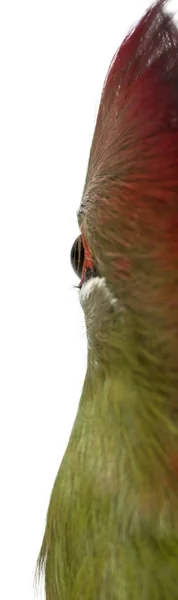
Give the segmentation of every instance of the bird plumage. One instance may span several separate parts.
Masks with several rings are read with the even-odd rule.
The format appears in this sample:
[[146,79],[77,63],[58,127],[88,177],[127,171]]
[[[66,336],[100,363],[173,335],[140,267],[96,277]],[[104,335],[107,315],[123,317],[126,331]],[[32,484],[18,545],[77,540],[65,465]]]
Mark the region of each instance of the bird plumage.
[[[174,600],[178,598],[178,369],[178,68],[178,29],[165,9],[166,2],[161,0],[150,8],[137,26],[127,37],[114,57],[105,81],[90,153],[88,168],[79,215],[83,262],[80,299],[85,315],[88,344],[88,366],[78,411],[69,442],[52,491],[43,542],[38,563],[39,569],[45,568],[46,600]],[[93,270],[95,276],[86,277],[86,268]]]

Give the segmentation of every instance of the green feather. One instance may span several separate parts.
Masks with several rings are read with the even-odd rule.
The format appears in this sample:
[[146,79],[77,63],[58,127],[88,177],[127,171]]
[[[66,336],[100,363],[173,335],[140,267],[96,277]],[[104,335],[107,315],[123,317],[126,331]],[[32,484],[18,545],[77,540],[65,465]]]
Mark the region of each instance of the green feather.
[[81,276],[80,299],[85,317],[88,342],[88,360],[87,371],[77,415],[66,451],[55,482],[50,501],[45,532],[38,563],[39,572],[45,571],[46,600],[178,600],[178,82],[178,32],[171,18],[163,10],[164,0],[160,0],[147,13],[138,26],[126,39],[112,62],[104,87],[93,140],[79,218],[82,236],[71,250],[75,269]]
[[[83,300],[85,306],[86,322],[88,327],[87,304],[92,301],[93,313],[101,303],[104,310],[97,317],[98,329],[93,330],[92,347],[89,351],[87,372],[77,416],[65,455],[57,476],[52,493],[47,519],[47,524],[39,562],[40,567],[45,563],[47,600],[96,600],[163,599],[178,598],[178,541],[177,532],[178,520],[177,505],[178,483],[170,464],[170,452],[176,448],[178,443],[178,432],[170,413],[169,405],[166,400],[166,387],[163,371],[154,383],[155,363],[142,362],[135,349],[132,362],[134,342],[127,318],[123,317],[118,304],[108,303],[105,284],[97,286],[97,281],[89,297]],[[102,335],[98,336],[100,326],[107,343],[107,351],[104,358],[104,351]],[[116,359],[108,363],[108,354]],[[101,353],[103,358],[101,367],[99,361]],[[125,347],[122,353],[123,339]],[[106,324],[103,328],[102,318]]]

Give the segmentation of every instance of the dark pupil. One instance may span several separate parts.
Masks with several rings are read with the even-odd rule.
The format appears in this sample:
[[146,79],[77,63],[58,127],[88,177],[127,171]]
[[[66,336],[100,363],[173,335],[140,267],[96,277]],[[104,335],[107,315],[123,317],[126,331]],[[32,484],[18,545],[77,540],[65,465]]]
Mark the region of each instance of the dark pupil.
[[82,241],[82,237],[80,234],[77,239],[75,241],[72,247],[70,257],[72,266],[74,271],[81,280],[82,273],[82,271],[84,260],[84,249]]

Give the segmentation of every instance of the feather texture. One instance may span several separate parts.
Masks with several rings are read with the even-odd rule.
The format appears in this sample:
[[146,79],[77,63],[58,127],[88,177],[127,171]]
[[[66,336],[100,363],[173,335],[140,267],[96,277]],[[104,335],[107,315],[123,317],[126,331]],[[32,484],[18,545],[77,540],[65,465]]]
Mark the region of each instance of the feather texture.
[[[105,81],[95,129],[79,216],[85,254],[80,299],[85,315],[88,340],[88,366],[78,411],[66,452],[56,478],[49,505],[46,527],[38,564],[39,571],[45,568],[46,600],[178,600],[178,367],[178,155],[178,32],[171,17],[164,9],[165,2],[159,1],[150,8],[137,26],[127,37],[115,55]],[[98,275],[85,282],[85,269],[94,267]]]

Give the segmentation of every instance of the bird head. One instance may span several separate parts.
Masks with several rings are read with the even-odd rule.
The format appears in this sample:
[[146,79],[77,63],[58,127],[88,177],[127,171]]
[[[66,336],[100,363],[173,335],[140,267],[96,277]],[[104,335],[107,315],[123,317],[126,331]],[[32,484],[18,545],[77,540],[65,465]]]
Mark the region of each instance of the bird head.
[[125,364],[133,371],[144,373],[145,379],[153,385],[153,381],[163,381],[163,372],[168,382],[177,380],[178,326],[178,129],[178,32],[172,18],[165,10],[165,2],[159,1],[149,9],[136,28],[130,32],[113,58],[104,84],[89,160],[82,200],[78,213],[78,219],[81,232],[72,249],[71,258],[73,266],[80,277],[80,300],[84,311],[88,336],[89,358],[104,365],[113,362],[120,367]]

